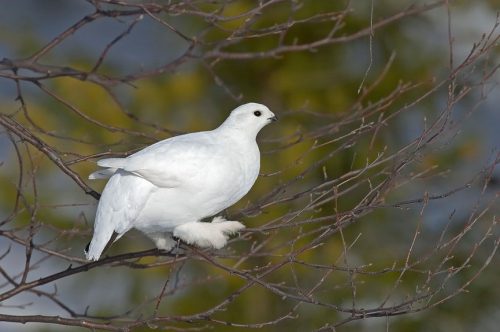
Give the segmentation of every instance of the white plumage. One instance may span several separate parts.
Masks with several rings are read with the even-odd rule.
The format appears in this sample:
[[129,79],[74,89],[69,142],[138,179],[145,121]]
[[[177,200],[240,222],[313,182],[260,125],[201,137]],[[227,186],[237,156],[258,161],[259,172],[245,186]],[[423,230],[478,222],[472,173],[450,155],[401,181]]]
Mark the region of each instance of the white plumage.
[[236,221],[228,221],[216,216],[209,224],[199,220],[215,215],[240,200],[252,187],[258,175],[260,167],[260,154],[256,141],[256,135],[264,126],[277,118],[266,106],[255,103],[248,103],[234,109],[226,120],[217,128],[211,131],[199,132],[173,137],[156,143],[126,158],[114,158],[99,160],[98,165],[105,168],[90,174],[89,179],[110,178],[103,191],[97,209],[94,228],[94,234],[86,255],[88,260],[98,260],[113,234],[118,233],[115,241],[131,228],[135,228],[147,234],[160,249],[171,250],[175,244],[172,235],[188,243],[203,247],[223,248],[229,236],[244,228],[242,224]]

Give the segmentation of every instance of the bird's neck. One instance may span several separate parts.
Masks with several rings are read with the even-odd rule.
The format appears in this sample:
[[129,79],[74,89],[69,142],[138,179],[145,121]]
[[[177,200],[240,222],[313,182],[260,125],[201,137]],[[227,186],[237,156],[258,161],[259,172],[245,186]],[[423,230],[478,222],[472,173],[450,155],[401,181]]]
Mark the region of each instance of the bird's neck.
[[254,128],[243,128],[236,126],[232,123],[225,121],[227,122],[222,123],[219,127],[215,129],[219,134],[229,139],[238,141],[247,142],[255,142],[257,135],[259,131],[258,129],[254,130]]

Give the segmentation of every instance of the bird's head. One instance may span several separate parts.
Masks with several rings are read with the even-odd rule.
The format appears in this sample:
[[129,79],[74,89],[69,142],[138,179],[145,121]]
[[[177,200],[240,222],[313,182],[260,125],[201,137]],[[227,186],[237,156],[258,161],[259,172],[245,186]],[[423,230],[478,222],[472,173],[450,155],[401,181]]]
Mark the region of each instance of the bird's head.
[[269,110],[269,108],[264,105],[256,103],[246,103],[234,109],[226,120],[221,126],[221,128],[230,128],[242,131],[255,136],[263,127],[272,122],[278,120],[274,113]]

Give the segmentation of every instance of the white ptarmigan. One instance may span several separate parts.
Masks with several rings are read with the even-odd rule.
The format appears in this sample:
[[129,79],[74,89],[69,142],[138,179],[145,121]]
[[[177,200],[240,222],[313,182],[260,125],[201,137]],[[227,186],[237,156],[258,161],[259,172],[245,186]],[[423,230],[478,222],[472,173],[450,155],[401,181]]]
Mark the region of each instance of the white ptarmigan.
[[172,237],[176,237],[187,243],[202,247],[222,248],[227,242],[228,236],[246,227],[238,221],[228,221],[220,217],[213,218],[212,222],[200,222],[204,218],[213,216],[237,202],[250,190],[257,178],[260,167],[260,153],[255,137],[263,127],[276,120],[276,116],[265,106],[257,103],[248,103],[234,109],[226,120],[217,128],[211,131],[197,132],[173,137],[156,143],[125,158],[112,158],[99,160],[97,164],[104,168],[91,174],[88,179],[110,178],[103,191],[97,208],[93,237],[86,253],[87,260],[97,260],[115,232],[115,241],[132,228],[136,228],[150,237],[159,249],[170,250],[177,244]]

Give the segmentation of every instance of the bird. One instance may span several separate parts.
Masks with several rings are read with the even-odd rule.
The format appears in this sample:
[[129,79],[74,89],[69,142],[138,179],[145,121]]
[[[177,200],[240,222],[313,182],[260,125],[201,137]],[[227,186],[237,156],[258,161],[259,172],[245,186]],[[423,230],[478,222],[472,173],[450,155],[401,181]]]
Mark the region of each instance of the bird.
[[[145,233],[155,244],[158,249],[170,251],[177,245],[176,238],[196,247],[219,249],[225,246],[230,236],[246,227],[238,221],[227,220],[217,214],[236,203],[249,192],[258,177],[260,168],[260,153],[256,138],[261,129],[278,118],[264,105],[252,102],[244,104],[234,109],[220,126],[212,130],[195,132],[172,137],[155,143],[125,158],[110,158],[98,160],[97,165],[103,168],[89,175],[89,179],[109,179],[104,188],[97,206],[92,239],[85,251],[86,259],[93,261],[98,260],[105,248],[133,228]],[[213,218],[211,222],[202,221]]]

